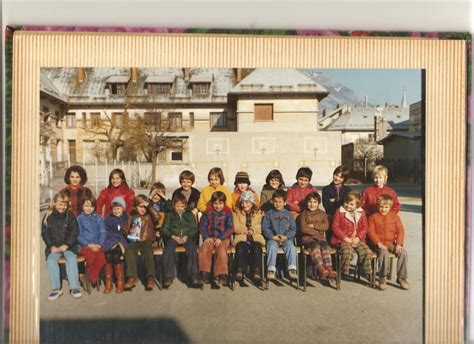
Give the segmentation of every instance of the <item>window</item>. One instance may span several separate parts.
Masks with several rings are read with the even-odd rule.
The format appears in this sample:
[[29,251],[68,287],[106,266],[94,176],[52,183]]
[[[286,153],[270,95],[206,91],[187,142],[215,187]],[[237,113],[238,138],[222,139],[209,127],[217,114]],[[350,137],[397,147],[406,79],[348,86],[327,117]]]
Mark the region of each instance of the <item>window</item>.
[[227,116],[226,112],[211,112],[210,115],[210,122],[211,128],[225,128],[227,125]]
[[114,126],[117,127],[122,127],[124,124],[124,117],[123,113],[113,113],[112,116],[112,121]]
[[209,94],[209,92],[210,84],[206,83],[194,83],[193,86],[193,95],[196,96],[208,96]]
[[87,128],[87,116],[85,112],[83,112],[82,115],[82,128],[85,128],[83,129]]
[[190,112],[189,115],[189,124],[190,128],[194,128],[194,112]]
[[169,128],[172,129],[178,129],[182,128],[182,113],[169,113],[168,117],[169,121]]
[[100,117],[100,113],[91,113],[91,121],[90,125],[92,128],[97,127],[99,127],[101,124]]
[[172,84],[164,83],[158,83],[156,84],[148,84],[148,94],[151,95],[169,95],[171,92],[171,88]]
[[50,112],[50,108],[47,106],[43,106],[42,111],[42,112],[46,113]]
[[68,140],[69,148],[69,159],[71,164],[75,164],[76,160],[77,162],[76,151],[76,141],[74,140]]
[[370,142],[374,142],[375,140],[375,135],[373,134],[369,134],[368,137],[368,141]]
[[126,91],[126,84],[118,83],[111,83],[110,85],[109,83],[109,88],[110,94],[115,95],[125,95]]
[[105,162],[105,160],[106,160],[110,161],[109,157],[110,153],[110,143],[107,141],[100,141],[99,150],[99,161],[101,162]]
[[273,104],[255,104],[254,112],[255,114],[255,121],[269,121],[273,120]]
[[95,142],[91,140],[84,140],[83,143],[83,157],[84,163],[88,164],[92,164],[95,162],[95,158],[96,146]]
[[74,128],[76,126],[75,117],[75,113],[68,113],[66,117],[67,118],[66,125],[69,128]]
[[158,127],[158,129],[161,125],[161,113],[159,112],[148,112],[150,113],[145,113],[145,125],[150,126]]
[[171,154],[171,161],[183,161],[183,152],[181,151],[177,152],[179,151],[172,151]]

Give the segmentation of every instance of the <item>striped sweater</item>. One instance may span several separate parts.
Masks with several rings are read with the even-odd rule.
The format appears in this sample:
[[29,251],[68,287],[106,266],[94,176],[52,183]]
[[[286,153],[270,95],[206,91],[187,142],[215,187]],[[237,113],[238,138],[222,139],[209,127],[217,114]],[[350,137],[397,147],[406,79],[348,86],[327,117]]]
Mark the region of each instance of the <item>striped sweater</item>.
[[222,240],[230,237],[233,233],[233,221],[232,212],[229,207],[225,206],[224,209],[218,212],[214,210],[211,206],[208,206],[206,210],[203,214],[200,220],[199,229],[204,241],[205,239],[212,238],[217,238]]

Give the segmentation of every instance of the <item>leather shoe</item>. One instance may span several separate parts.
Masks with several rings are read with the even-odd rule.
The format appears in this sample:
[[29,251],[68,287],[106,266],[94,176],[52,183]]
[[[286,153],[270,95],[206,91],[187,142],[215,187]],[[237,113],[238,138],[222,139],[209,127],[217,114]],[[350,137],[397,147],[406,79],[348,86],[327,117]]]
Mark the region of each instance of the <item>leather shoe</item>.
[[135,287],[138,280],[137,278],[133,277],[129,277],[126,282],[124,286],[125,291],[126,290],[130,290],[134,288]]

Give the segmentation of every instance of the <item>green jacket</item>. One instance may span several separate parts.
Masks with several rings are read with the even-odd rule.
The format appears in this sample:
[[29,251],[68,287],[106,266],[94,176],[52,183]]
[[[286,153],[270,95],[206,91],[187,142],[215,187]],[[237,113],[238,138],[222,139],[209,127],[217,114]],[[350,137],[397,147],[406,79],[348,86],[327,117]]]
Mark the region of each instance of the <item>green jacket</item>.
[[165,214],[165,218],[163,226],[160,231],[164,239],[169,239],[174,235],[180,237],[186,236],[190,239],[193,239],[197,236],[198,230],[196,219],[194,215],[189,211],[185,211],[181,216],[174,211]]

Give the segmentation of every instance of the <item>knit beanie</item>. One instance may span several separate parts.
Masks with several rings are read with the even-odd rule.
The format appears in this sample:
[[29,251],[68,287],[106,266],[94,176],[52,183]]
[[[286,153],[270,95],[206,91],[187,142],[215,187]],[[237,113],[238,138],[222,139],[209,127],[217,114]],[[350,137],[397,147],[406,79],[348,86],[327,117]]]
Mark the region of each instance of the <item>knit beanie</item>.
[[126,205],[125,201],[123,197],[118,196],[113,199],[111,203],[111,208],[115,205],[121,205],[125,212],[126,210]]
[[236,185],[240,183],[245,183],[249,185],[251,184],[249,178],[249,176],[247,172],[240,171],[239,173],[238,171],[235,177],[235,180],[234,185]]
[[250,191],[243,191],[240,196],[240,202],[247,201],[253,204],[254,206],[256,203],[256,201],[254,193]]

